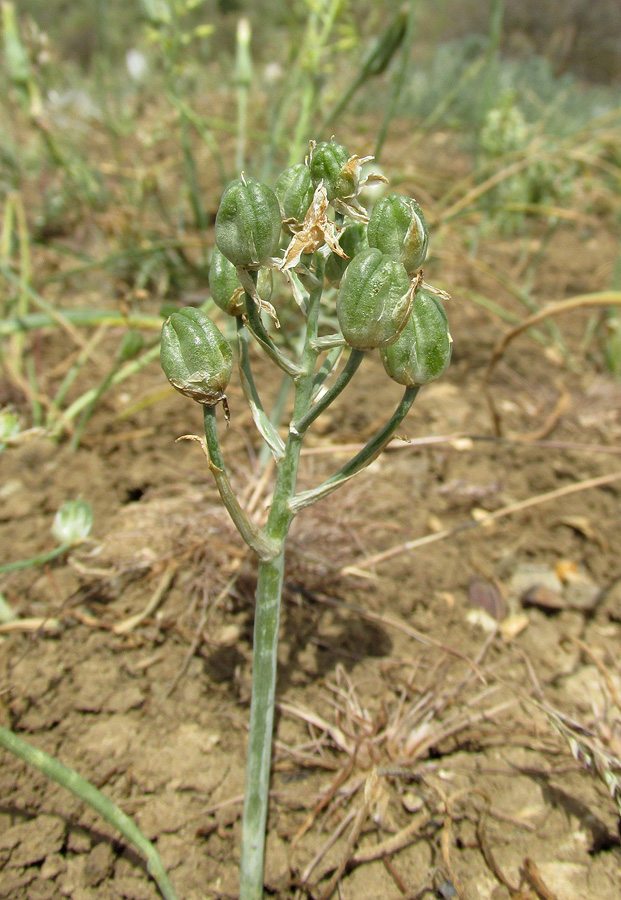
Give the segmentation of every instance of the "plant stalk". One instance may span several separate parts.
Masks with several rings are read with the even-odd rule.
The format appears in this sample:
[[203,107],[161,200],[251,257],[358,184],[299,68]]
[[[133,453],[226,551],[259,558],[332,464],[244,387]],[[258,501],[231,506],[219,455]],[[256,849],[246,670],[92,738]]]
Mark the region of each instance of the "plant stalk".
[[[265,537],[280,548],[274,559],[259,561],[254,631],[251,706],[242,835],[239,900],[263,900],[263,879],[277,664],[278,631],[285,560],[285,542],[294,514],[288,506],[294,495],[303,436],[290,428],[283,459],[279,460],[272,504],[265,528]],[[292,421],[302,420],[310,409],[314,370],[318,355],[312,344],[317,336],[318,316],[323,284],[323,261],[317,256],[317,277],[320,286],[310,294],[304,346],[301,355],[301,373],[295,379],[295,397]]]
[[67,552],[71,546],[69,543],[63,543],[52,550],[27,559],[12,562],[0,565],[0,574],[7,574],[7,573],[45,564],[52,561]]

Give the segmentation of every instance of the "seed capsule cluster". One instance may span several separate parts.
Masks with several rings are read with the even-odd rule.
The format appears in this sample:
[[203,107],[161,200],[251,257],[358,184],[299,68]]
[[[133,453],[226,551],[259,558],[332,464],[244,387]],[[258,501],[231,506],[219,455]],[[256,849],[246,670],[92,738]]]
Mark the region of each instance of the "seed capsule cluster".
[[[441,376],[450,363],[452,344],[447,317],[436,290],[423,283],[421,267],[427,255],[429,232],[422,209],[414,199],[392,193],[379,199],[369,215],[359,201],[360,192],[369,181],[385,182],[383,175],[360,176],[366,159],[350,155],[345,147],[333,141],[312,144],[308,160],[283,170],[273,187],[242,175],[225,189],[215,221],[216,246],[212,254],[209,282],[212,299],[223,312],[234,317],[246,316],[248,303],[256,303],[259,310],[268,309],[275,320],[277,312],[269,303],[273,271],[280,271],[287,280],[302,311],[305,305],[300,286],[313,274],[313,254],[320,253],[325,261],[325,292],[322,302],[332,303],[344,342],[358,352],[379,349],[386,374],[397,382],[409,387],[426,384]],[[187,307],[169,317],[163,327],[161,361],[166,375],[176,389],[210,407],[221,401],[231,376],[233,357],[231,347],[213,321],[200,309]]]

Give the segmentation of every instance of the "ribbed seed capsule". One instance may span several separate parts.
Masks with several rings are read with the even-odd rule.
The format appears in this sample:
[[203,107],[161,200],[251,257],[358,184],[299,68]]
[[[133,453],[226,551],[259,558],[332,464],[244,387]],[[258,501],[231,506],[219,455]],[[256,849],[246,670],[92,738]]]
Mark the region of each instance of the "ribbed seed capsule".
[[387,346],[395,341],[407,322],[412,302],[409,278],[403,266],[374,247],[362,251],[351,260],[342,279],[336,303],[337,316],[345,340],[353,348],[364,351]]
[[232,181],[223,194],[216,218],[215,227],[215,238],[217,246],[225,257],[237,267],[252,269],[259,268],[275,255],[279,244],[282,223],[278,199],[270,187],[251,178]]
[[353,223],[346,227],[339,236],[338,243],[349,258],[344,258],[333,252],[329,256],[326,262],[325,271],[326,278],[333,286],[338,287],[345,271],[353,257],[363,250],[368,249],[368,244],[366,232],[366,226],[361,223]]
[[421,289],[416,292],[408,322],[395,343],[381,351],[381,357],[386,373],[398,383],[407,386],[425,385],[441,376],[449,366],[452,352],[452,343],[446,313],[438,297],[426,289]]
[[429,234],[423,213],[418,203],[412,199],[394,193],[379,200],[373,208],[368,225],[368,235],[369,245],[377,248],[405,266],[407,273],[412,274],[420,268],[426,256]]
[[283,219],[293,219],[299,222],[303,221],[313,199],[314,189],[309,168],[304,162],[287,168],[280,174],[275,183],[274,190],[279,202]]
[[230,380],[233,364],[233,354],[230,345],[210,318],[198,308],[187,307],[171,315],[163,325],[160,357],[163,370],[170,383],[181,393],[206,406],[213,406],[224,399],[224,392]]
[[329,200],[351,197],[355,191],[355,181],[353,173],[347,169],[343,171],[350,157],[349,153],[345,147],[333,141],[317,143],[311,150],[309,165],[311,178],[315,188],[322,180]]
[[235,317],[243,315],[245,311],[244,295],[237,274],[236,268],[222,253],[216,245],[212,254],[209,275],[209,287],[214,302],[227,314]]

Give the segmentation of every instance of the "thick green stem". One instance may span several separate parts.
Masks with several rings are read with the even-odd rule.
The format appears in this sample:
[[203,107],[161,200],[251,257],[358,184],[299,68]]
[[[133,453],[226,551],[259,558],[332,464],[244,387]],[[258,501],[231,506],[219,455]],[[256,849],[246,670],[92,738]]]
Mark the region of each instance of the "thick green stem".
[[89,805],[113,827],[117,829],[147,860],[147,869],[157,884],[165,900],[177,900],[177,896],[168,878],[154,846],[142,833],[130,818],[88,781],[77,773],[46,753],[24,741],[10,730],[0,726],[0,745],[62,786]]
[[259,563],[254,630],[254,644],[252,678],[252,693],[242,837],[240,875],[240,900],[262,900],[265,839],[267,817],[275,695],[277,652],[281,596],[284,571],[284,540],[283,548],[276,558],[268,562]]
[[[266,824],[267,820],[272,738],[277,666],[278,631],[285,558],[285,544],[288,531],[294,516],[288,505],[295,492],[302,436],[290,429],[283,458],[279,461],[272,503],[265,529],[266,538],[281,549],[273,559],[259,562],[254,631],[252,685],[249,740],[242,833],[239,900],[262,900]],[[318,259],[316,272],[320,286],[310,294],[304,347],[301,354],[301,374],[295,380],[294,422],[302,419],[309,411],[313,386],[313,375],[318,354],[311,344],[317,335],[318,314],[323,282],[323,264]]]

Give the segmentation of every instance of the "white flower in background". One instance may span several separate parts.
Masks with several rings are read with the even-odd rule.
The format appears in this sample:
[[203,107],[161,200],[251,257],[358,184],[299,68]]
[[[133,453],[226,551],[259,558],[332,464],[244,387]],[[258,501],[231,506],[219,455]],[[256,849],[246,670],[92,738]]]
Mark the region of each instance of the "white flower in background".
[[265,65],[263,72],[264,83],[268,86],[272,86],[280,82],[283,76],[284,72],[283,68],[279,62],[274,61]]
[[148,70],[148,64],[145,55],[138,49],[132,48],[126,52],[126,66],[128,73],[133,80],[138,82],[144,79]]
[[93,522],[93,511],[91,505],[86,501],[78,499],[65,502],[57,512],[51,530],[52,534],[59,544],[66,544],[73,545],[81,542],[86,539],[92,530]]

